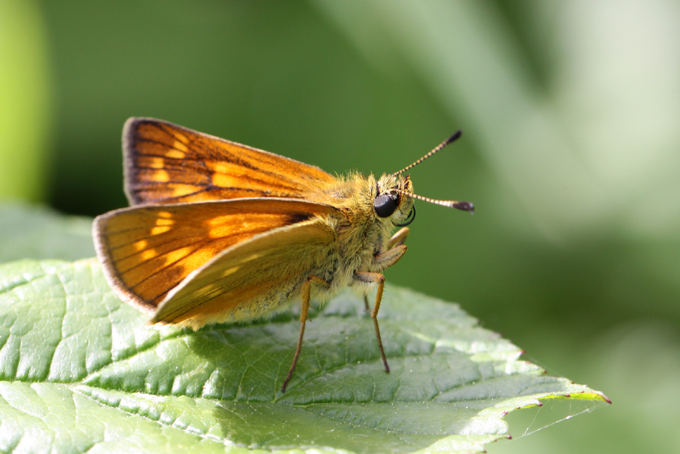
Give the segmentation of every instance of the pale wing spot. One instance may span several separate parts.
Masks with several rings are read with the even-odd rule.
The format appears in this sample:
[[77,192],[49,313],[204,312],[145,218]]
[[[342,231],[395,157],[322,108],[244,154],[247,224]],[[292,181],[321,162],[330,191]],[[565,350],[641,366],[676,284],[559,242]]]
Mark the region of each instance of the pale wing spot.
[[135,251],[141,251],[147,249],[148,245],[148,241],[144,239],[142,240],[140,240],[132,244],[132,248],[133,247]]
[[161,182],[168,182],[170,179],[168,172],[164,170],[159,170],[155,172],[154,173],[152,178],[154,181]]
[[193,185],[177,184],[172,186],[172,197],[180,197],[188,194],[192,194],[197,191],[197,187]]
[[232,267],[226,270],[222,273],[222,277],[226,277],[237,272],[240,268],[240,266],[234,266],[236,267]]
[[165,255],[166,259],[166,264],[174,263],[184,258],[191,253],[192,249],[191,247],[185,247],[170,252]]
[[148,159],[148,166],[154,169],[160,169],[164,168],[164,159],[161,157],[152,157]]
[[212,185],[219,187],[236,187],[240,186],[240,178],[231,176],[219,173],[212,174]]
[[176,222],[172,219],[162,218],[157,218],[155,221],[155,225],[158,226],[168,226],[176,224],[174,223]]
[[175,139],[173,146],[174,149],[179,152],[185,153],[188,151],[188,147],[183,142],[176,140]]
[[171,149],[164,154],[168,158],[182,159],[185,157],[185,153],[175,149]]
[[206,163],[211,170],[216,173],[231,174],[243,174],[243,170],[240,166],[225,162],[221,161],[208,161]]
[[210,238],[223,238],[227,236],[235,230],[230,226],[218,226],[216,227],[211,227],[207,232],[207,236]]
[[192,253],[187,259],[187,263],[189,263],[191,268],[197,268],[202,265],[215,256],[216,251],[209,249],[201,249]]
[[179,141],[183,143],[187,143],[189,142],[188,138],[184,135],[176,131],[174,131],[173,134],[175,138]]
[[215,161],[205,162],[213,172],[212,177],[212,184],[219,187],[240,187],[242,183],[241,179],[244,174],[244,169],[240,166],[225,162]]
[[147,261],[156,257],[157,255],[156,251],[152,249],[147,249],[142,252],[141,256],[141,260],[143,261]]
[[151,235],[157,235],[168,232],[170,229],[171,231],[171,226],[167,225],[165,226],[157,226],[152,228],[150,232]]
[[165,211],[160,211],[156,213],[156,216],[160,218],[170,218],[173,216],[171,212]]
[[219,216],[211,219],[206,220],[207,228],[207,234],[209,238],[221,238],[227,235],[233,231],[233,227],[229,223],[229,216]]
[[261,255],[263,254],[255,253],[244,259],[244,262],[255,260],[263,256]]
[[208,226],[211,227],[215,227],[220,226],[230,221],[231,216],[216,216],[205,221]]

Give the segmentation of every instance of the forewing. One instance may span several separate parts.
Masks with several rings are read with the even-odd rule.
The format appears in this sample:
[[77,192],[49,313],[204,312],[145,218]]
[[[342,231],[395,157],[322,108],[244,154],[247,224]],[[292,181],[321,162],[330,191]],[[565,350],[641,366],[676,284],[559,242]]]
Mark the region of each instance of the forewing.
[[125,191],[131,205],[151,203],[163,204],[258,197],[277,197],[305,199],[307,195],[319,189],[320,185],[332,183],[335,178],[318,168],[267,152],[198,132],[160,120],[141,118],[131,118],[126,122],[123,133],[123,146],[125,162]]
[[152,205],[116,210],[96,218],[93,227],[96,251],[108,281],[123,299],[150,314],[155,312],[156,308],[169,292],[189,275],[228,248],[271,230],[304,222],[319,216],[338,214],[336,209],[326,205],[296,200],[260,198],[157,206]]
[[316,218],[260,235],[230,248],[193,273],[162,302],[151,322],[179,323],[191,326],[196,330],[207,323],[248,320],[272,313],[287,301],[289,296],[295,295],[313,270],[323,266],[337,239],[334,231],[320,219]]

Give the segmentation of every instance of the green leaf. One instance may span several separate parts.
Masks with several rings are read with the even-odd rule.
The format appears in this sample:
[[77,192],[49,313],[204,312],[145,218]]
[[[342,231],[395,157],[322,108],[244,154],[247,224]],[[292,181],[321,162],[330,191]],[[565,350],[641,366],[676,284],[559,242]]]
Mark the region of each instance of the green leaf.
[[52,259],[75,260],[94,256],[95,252],[91,235],[91,228],[92,220],[86,217],[64,216],[46,208],[15,204],[0,205],[0,263],[29,258],[34,259]]
[[98,263],[92,259],[73,263],[54,261],[19,261],[0,266],[0,451],[105,452],[112,450],[134,452],[245,452],[245,448],[368,453],[429,451],[434,452],[482,452],[484,444],[509,435],[503,417],[512,410],[540,404],[540,400],[555,397],[609,401],[603,394],[562,378],[548,377],[540,367],[518,359],[522,351],[495,333],[483,329],[456,305],[392,286],[386,288],[380,316],[381,330],[392,373],[383,370],[370,317],[363,312],[363,302],[348,292],[335,297],[309,322],[299,363],[285,395],[280,390],[294,353],[300,323],[291,315],[280,315],[267,322],[207,327],[196,333],[172,327],[156,329],[146,325],[146,317],[118,299],[106,283]]

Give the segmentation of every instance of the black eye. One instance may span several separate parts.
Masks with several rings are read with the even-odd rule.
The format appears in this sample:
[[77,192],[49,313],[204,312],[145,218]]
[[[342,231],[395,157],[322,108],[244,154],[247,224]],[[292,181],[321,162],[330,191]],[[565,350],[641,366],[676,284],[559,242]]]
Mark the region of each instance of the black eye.
[[415,205],[414,205],[407,219],[402,223],[398,224],[394,224],[395,226],[402,227],[406,226],[412,223],[414,220],[416,216],[416,210]]
[[391,216],[395,211],[397,207],[397,201],[386,194],[382,194],[377,197],[374,201],[374,209],[378,217],[385,218]]

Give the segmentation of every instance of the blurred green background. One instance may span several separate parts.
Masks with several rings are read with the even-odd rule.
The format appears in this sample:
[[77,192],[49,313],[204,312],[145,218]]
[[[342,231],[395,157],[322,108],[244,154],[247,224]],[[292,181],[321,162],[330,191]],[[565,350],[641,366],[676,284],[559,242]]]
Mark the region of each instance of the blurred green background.
[[680,2],[676,0],[634,0],[335,1],[282,2],[145,0],[93,1],[3,0],[0,4],[0,199],[44,203],[66,213],[92,215],[127,205],[122,190],[120,136],[123,123],[130,115],[155,117],[314,164],[330,172],[393,172],[412,162],[460,127],[464,139],[412,171],[416,192],[432,198],[472,200],[478,209],[474,216],[421,202],[405,259],[386,273],[389,281],[455,302],[526,350],[528,357],[549,370],[605,392],[615,404],[512,442],[499,442],[489,447],[490,453],[680,452],[680,220]]

